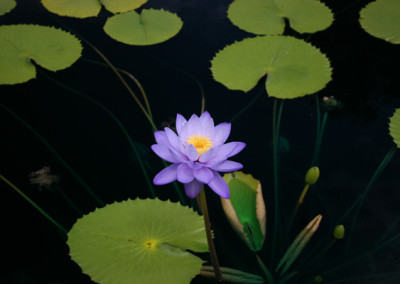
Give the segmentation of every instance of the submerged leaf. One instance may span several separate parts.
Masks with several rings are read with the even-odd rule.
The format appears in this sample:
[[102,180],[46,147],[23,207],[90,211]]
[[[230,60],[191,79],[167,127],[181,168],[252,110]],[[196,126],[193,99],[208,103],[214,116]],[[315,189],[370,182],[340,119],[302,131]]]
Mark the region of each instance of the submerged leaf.
[[6,26],[0,26],[0,84],[15,84],[25,82],[36,77],[36,70],[34,65],[31,60],[42,67],[51,71],[56,71],[64,69],[72,65],[81,55],[82,47],[78,39],[66,32],[52,27],[33,25],[10,25]]
[[81,18],[94,17],[98,15],[101,9],[102,4],[109,12],[116,13],[126,12],[138,8],[149,0],[41,0],[44,7],[51,12],[57,14],[61,16],[65,16]]
[[225,174],[223,178],[228,184],[230,191],[230,199],[221,198],[222,207],[228,220],[234,229],[249,247],[253,251],[258,251],[262,249],[266,233],[266,212],[260,182],[252,177],[250,174],[245,174],[239,171],[235,171],[237,172]]
[[395,44],[400,44],[400,2],[397,0],[379,0],[370,3],[360,11],[360,23],[363,29],[371,35]]
[[0,16],[5,14],[9,12],[13,9],[15,8],[16,4],[17,4],[15,0],[0,0]]
[[236,0],[229,6],[228,13],[228,17],[236,26],[248,32],[260,35],[282,34],[285,26],[285,18],[289,20],[290,27],[301,33],[312,33],[323,30],[330,26],[333,21],[333,15],[329,8],[322,3],[316,0],[304,0],[300,1],[296,0]]
[[292,37],[284,36],[261,36],[263,37],[249,38],[230,45],[219,51],[212,61],[211,69],[215,80],[223,84],[230,89],[248,91],[254,87],[263,76],[267,75],[266,83],[266,87],[268,95],[273,97],[285,99],[295,98],[314,93],[324,88],[331,79],[331,69],[328,58],[317,49],[304,41]]
[[394,142],[397,146],[399,149],[400,147],[400,108],[397,108],[394,113],[390,119],[389,128],[389,132],[392,137]]
[[163,10],[147,9],[149,10],[143,9],[140,14],[134,11],[116,15],[108,19],[104,27],[105,32],[114,39],[123,43],[133,45],[150,45],[163,42],[176,35],[182,27],[182,21],[176,14]]
[[79,264],[83,272],[87,274],[95,281],[101,283],[145,283],[152,284],[165,283],[170,284],[189,283],[195,275],[199,274],[204,261],[190,253],[186,250],[201,252],[208,251],[206,236],[204,228],[203,218],[192,210],[177,203],[155,199],[140,200],[139,199],[113,203],[84,216],[76,222],[68,234],[68,244],[70,248],[70,254],[72,259]]

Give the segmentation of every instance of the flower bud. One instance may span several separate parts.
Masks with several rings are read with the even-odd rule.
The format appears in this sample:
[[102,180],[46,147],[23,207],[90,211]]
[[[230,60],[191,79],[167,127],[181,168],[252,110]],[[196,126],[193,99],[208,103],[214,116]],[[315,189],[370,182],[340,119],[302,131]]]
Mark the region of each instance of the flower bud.
[[305,178],[306,183],[311,185],[316,183],[319,177],[320,172],[318,167],[316,166],[312,167],[307,171]]
[[334,230],[333,233],[334,238],[338,240],[343,239],[345,231],[345,229],[343,225],[337,225]]

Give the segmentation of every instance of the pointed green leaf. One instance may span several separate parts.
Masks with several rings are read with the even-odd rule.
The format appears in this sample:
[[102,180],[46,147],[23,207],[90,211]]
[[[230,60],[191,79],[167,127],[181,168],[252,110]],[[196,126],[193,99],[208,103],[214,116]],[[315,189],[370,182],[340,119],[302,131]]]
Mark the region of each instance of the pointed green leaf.
[[290,266],[297,258],[305,246],[309,241],[315,232],[318,228],[322,218],[322,215],[317,215],[299,234],[287,250],[284,255],[281,259],[276,269],[277,272],[283,265],[281,275],[285,273]]
[[0,26],[0,84],[15,84],[25,82],[36,77],[36,70],[32,61],[44,68],[52,71],[56,71],[64,69],[72,65],[81,55],[82,47],[78,39],[66,32],[52,27],[33,25],[9,25],[7,26]]
[[163,10],[148,9],[150,10],[143,9],[140,14],[134,11],[116,15],[108,19],[104,27],[105,32],[114,39],[120,42],[131,45],[150,45],[163,42],[176,35],[182,27],[182,22],[176,14]]
[[189,283],[195,275],[199,274],[204,261],[190,253],[186,250],[201,252],[208,251],[206,236],[204,228],[203,218],[192,210],[177,203],[155,199],[140,200],[139,199],[113,203],[84,216],[76,222],[68,234],[68,242],[71,258],[80,265],[82,271],[90,276],[92,280],[101,283],[145,283],[152,284],[165,283],[170,284]]
[[395,44],[400,44],[400,2],[397,0],[379,0],[370,3],[360,11],[360,23],[363,29],[371,35]]
[[14,0],[0,0],[0,16],[5,14],[9,12],[13,9],[14,9],[16,5],[16,1]]
[[51,12],[63,16],[81,18],[94,17],[98,15],[101,9],[102,4],[108,11],[114,13],[120,13],[129,11],[138,8],[149,0],[41,0],[44,7]]
[[397,146],[399,149],[400,147],[400,108],[396,109],[392,117],[390,117],[389,130],[389,132],[392,137],[394,142]]
[[212,61],[211,69],[214,79],[223,84],[230,89],[248,91],[254,87],[263,76],[267,75],[266,83],[266,87],[268,95],[273,97],[285,99],[295,98],[314,93],[324,88],[331,79],[331,69],[328,58],[316,48],[307,42],[292,37],[284,36],[262,36],[264,37],[248,38],[230,45],[219,51]]
[[258,251],[262,249],[263,244],[266,232],[266,216],[265,205],[262,194],[260,182],[252,177],[250,174],[245,174],[242,172],[238,171],[233,173],[225,174],[223,178],[228,184],[230,191],[230,199],[221,198],[223,209],[228,219],[232,226],[239,235],[246,243],[252,251]]
[[228,13],[228,17],[234,25],[248,32],[260,35],[264,35],[283,34],[285,23],[284,19],[288,18],[291,28],[301,33],[312,33],[323,30],[329,27],[333,21],[333,15],[329,8],[322,3],[316,0],[304,0],[300,1],[296,0],[236,0],[229,6]]

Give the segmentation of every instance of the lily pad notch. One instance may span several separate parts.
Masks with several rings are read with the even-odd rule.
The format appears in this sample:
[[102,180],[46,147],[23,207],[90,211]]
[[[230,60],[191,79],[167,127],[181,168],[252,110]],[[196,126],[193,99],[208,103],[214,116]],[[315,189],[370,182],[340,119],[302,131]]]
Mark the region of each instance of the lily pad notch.
[[50,71],[58,71],[69,67],[80,58],[82,51],[82,46],[80,42],[76,37],[65,31],[53,27],[34,25],[5,25],[0,27],[0,84],[16,84],[26,82],[36,77],[36,69],[33,62],[38,65]]
[[253,38],[248,38],[227,46],[216,54],[211,63],[211,68],[212,74],[215,80],[223,84],[229,89],[247,92],[257,85],[259,81],[263,76],[267,75],[265,86],[269,96],[284,99],[290,99],[312,94],[324,88],[331,79],[331,75],[332,69],[328,58],[315,47],[308,43],[302,40],[287,36],[260,36]]

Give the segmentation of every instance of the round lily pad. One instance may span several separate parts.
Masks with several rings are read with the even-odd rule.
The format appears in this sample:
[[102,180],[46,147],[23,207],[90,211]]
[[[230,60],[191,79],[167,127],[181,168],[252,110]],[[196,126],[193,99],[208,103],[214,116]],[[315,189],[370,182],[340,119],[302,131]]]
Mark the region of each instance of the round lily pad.
[[392,117],[390,117],[389,130],[389,132],[392,137],[394,142],[397,146],[399,149],[400,147],[400,108],[396,109]]
[[324,88],[331,79],[331,68],[328,58],[315,47],[306,42],[292,37],[284,36],[262,36],[264,37],[248,38],[230,45],[219,51],[213,59],[211,69],[214,79],[223,84],[228,88],[234,90],[241,90],[247,92],[255,86],[263,76],[267,75],[266,84],[266,89],[269,96],[284,99],[295,98],[314,93]]
[[113,13],[119,13],[129,11],[138,8],[149,0],[41,0],[44,7],[51,12],[57,14],[61,16],[65,16],[81,18],[92,17],[96,16],[99,14],[102,5],[109,11]]
[[83,273],[88,274],[93,281],[105,284],[110,283],[140,283],[153,284],[163,283],[172,284],[189,283],[195,275],[199,274],[204,261],[186,250],[204,252],[208,250],[203,218],[189,208],[176,203],[154,199],[141,200],[137,199],[113,203],[84,216],[76,222],[68,234],[68,242],[71,257],[82,269]]
[[236,0],[229,6],[228,13],[228,17],[234,25],[248,32],[260,35],[265,35],[282,34],[285,26],[285,18],[289,20],[291,28],[301,33],[312,33],[323,30],[330,26],[333,21],[333,15],[329,8],[322,3],[316,0],[304,0],[300,1],[296,0]]
[[377,0],[379,1],[372,2],[360,11],[360,23],[363,29],[371,35],[395,44],[400,44],[400,2],[397,0]]
[[116,15],[108,19],[104,27],[105,32],[111,37],[116,40],[123,43],[133,45],[149,45],[163,42],[176,35],[181,29],[183,24],[180,18],[176,14],[163,10],[147,9],[149,10],[144,9],[140,14],[134,11]]
[[72,65],[81,55],[82,47],[79,40],[71,34],[56,28],[36,25],[6,25],[0,27],[0,84],[15,84],[25,82],[36,77],[36,70],[32,61],[44,68],[52,71],[56,71],[64,69]]
[[0,0],[0,16],[5,14],[9,12],[13,9],[14,9],[16,5],[16,1],[14,0]]

